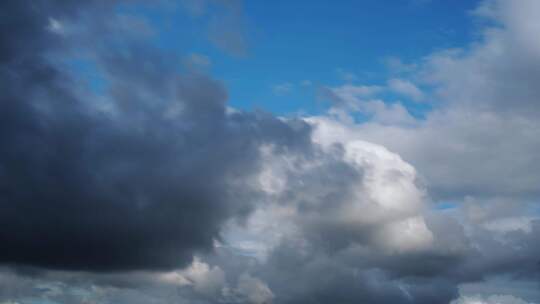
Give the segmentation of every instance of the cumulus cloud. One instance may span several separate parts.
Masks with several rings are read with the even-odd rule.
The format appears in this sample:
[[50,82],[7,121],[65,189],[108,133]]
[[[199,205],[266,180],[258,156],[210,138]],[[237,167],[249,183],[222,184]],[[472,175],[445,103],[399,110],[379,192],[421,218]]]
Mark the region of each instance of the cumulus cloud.
[[360,113],[367,116],[371,122],[375,122],[383,124],[398,125],[410,125],[415,124],[416,120],[400,102],[388,103],[376,97],[387,89],[383,86],[371,85],[356,85],[344,84],[343,86],[331,87],[323,89],[323,96],[331,100],[332,106],[328,113],[332,116],[336,116],[341,120],[353,123],[352,114]]
[[[259,179],[261,189],[267,194],[264,205],[241,228],[233,228],[225,234],[224,240],[234,248],[243,248],[246,253],[255,248],[253,256],[258,262],[253,267],[274,293],[276,302],[295,303],[324,300],[333,301],[369,301],[373,303],[407,303],[412,299],[417,303],[429,303],[433,301],[450,301],[458,292],[450,281],[436,280],[428,284],[422,277],[419,260],[431,261],[433,270],[427,270],[426,265],[422,266],[426,271],[438,272],[437,267],[447,268],[451,259],[432,251],[435,245],[434,234],[429,227],[424,216],[426,200],[424,189],[417,177],[415,169],[393,153],[381,146],[344,137],[335,136],[335,128],[324,119],[309,119],[314,128],[312,141],[321,148],[322,154],[312,157],[294,153],[283,154],[266,147],[264,166]],[[403,267],[398,261],[407,260],[411,268]],[[406,278],[420,276],[412,281]],[[295,281],[292,285],[282,282]]]
[[[419,74],[428,83],[435,85],[435,96],[440,102],[437,108],[416,126],[408,128],[367,123],[357,128],[361,139],[381,144],[398,153],[417,168],[426,177],[431,193],[438,197],[451,200],[461,199],[465,196],[535,197],[539,194],[535,185],[539,182],[536,167],[539,162],[536,151],[540,145],[538,133],[540,126],[535,118],[540,92],[535,92],[537,86],[531,84],[539,79],[536,53],[532,51],[537,40],[529,31],[538,22],[529,15],[536,1],[527,1],[512,3],[488,1],[479,10],[484,18],[488,16],[500,26],[484,28],[482,40],[468,48],[457,50],[446,50],[427,56]],[[518,47],[513,39],[521,36]],[[486,13],[486,5],[491,13]]]
[[257,278],[255,278],[248,274],[245,273],[240,276],[238,283],[237,292],[241,295],[246,299],[248,303],[255,304],[266,304],[271,303],[274,296],[272,292],[264,282]]
[[[349,143],[366,142],[378,143],[397,153],[415,167],[429,194],[422,204],[444,201],[457,202],[455,208],[447,211],[427,211],[410,207],[402,194],[393,200],[416,215],[406,220],[395,219],[387,226],[377,217],[377,233],[345,229],[334,221],[340,218],[324,208],[325,221],[315,222],[312,218],[291,220],[306,225],[300,229],[302,237],[284,242],[269,255],[273,265],[284,263],[283,269],[304,261],[294,272],[303,273],[305,282],[299,290],[284,292],[292,298],[346,300],[369,297],[369,292],[355,292],[336,282],[347,281],[347,275],[363,273],[365,282],[374,277],[386,289],[389,298],[393,287],[400,291],[391,301],[379,295],[375,297],[382,303],[390,301],[397,303],[401,296],[420,304],[423,296],[436,295],[447,302],[457,295],[457,286],[469,281],[481,281],[489,275],[507,274],[534,281],[538,276],[538,248],[537,244],[538,214],[534,207],[537,199],[537,175],[538,125],[532,110],[540,97],[528,83],[535,78],[534,52],[517,53],[532,49],[536,38],[526,31],[534,27],[537,18],[527,18],[523,9],[536,4],[489,1],[475,13],[499,23],[499,27],[488,27],[480,41],[467,49],[441,51],[426,57],[422,63],[408,69],[407,73],[418,71],[415,78],[435,87],[433,97],[441,102],[422,120],[409,117],[405,126],[402,119],[377,119],[373,97],[381,91],[348,84],[328,89],[327,94],[333,102],[333,115],[309,119],[315,126],[314,140],[323,133],[341,148],[343,155],[347,155]],[[367,122],[355,123],[350,112],[374,113]],[[362,266],[351,262],[363,259],[368,266],[381,268],[381,273],[363,272]],[[332,277],[320,284],[307,280],[314,273],[325,273]],[[278,218],[294,218],[298,212],[279,208]],[[522,37],[523,48],[514,49],[512,37]],[[378,243],[361,243],[366,240],[390,242],[392,251]],[[402,279],[394,281],[395,286],[383,278],[389,273]],[[365,163],[357,174],[369,180]],[[385,193],[399,193],[397,184],[387,183],[392,188]],[[325,187],[319,186],[314,190],[299,191],[303,193],[324,192]],[[370,218],[376,207],[361,209]],[[415,248],[411,252],[400,246],[400,241]],[[356,219],[363,218],[347,208],[347,213]],[[304,208],[301,214],[307,218],[312,209]],[[280,168],[277,180],[287,180]],[[361,187],[364,195],[376,187]],[[393,105],[381,100],[381,109]],[[293,235],[296,230],[288,227],[286,235]],[[431,286],[420,278],[434,279]],[[407,228],[416,239],[407,239]],[[285,186],[281,185],[272,191],[281,191]],[[339,289],[343,297],[332,294]],[[386,257],[385,253],[394,252],[394,256]],[[399,231],[398,237],[392,237],[394,231]],[[348,201],[339,197],[332,201]],[[524,62],[515,62],[517,56]],[[278,273],[275,278],[288,274]],[[352,174],[348,179],[355,180]]]

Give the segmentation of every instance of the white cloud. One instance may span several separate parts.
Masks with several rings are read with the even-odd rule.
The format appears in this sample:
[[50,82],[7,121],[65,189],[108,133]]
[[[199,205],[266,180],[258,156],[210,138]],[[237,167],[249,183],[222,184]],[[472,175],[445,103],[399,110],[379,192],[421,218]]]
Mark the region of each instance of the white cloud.
[[329,88],[330,97],[333,102],[333,107],[327,112],[331,115],[339,117],[340,120],[353,122],[350,113],[359,112],[370,116],[370,121],[385,124],[414,124],[416,120],[410,114],[404,106],[400,103],[388,103],[380,99],[373,99],[374,96],[384,91],[384,87],[378,86],[352,85],[347,84],[337,87]]
[[386,103],[381,100],[370,100],[365,102],[364,102],[360,108],[363,113],[367,114],[372,115],[370,121],[380,123],[384,125],[411,125],[416,123],[416,120],[401,103]]
[[339,87],[332,88],[331,91],[338,96],[348,103],[353,104],[358,102],[360,98],[371,97],[381,92],[383,88],[379,86],[371,85],[354,85],[346,84]]
[[537,34],[540,29],[540,22],[537,13],[540,9],[540,2],[533,0],[511,1],[497,1],[485,1],[474,14],[498,25],[483,27],[481,39],[467,48],[441,51],[427,57],[423,73],[424,79],[437,86],[439,96],[447,102],[465,107],[470,110],[500,112],[524,116],[533,115],[540,110],[538,99],[540,95],[540,88],[536,85],[540,77],[540,39]]
[[241,295],[246,298],[247,302],[251,304],[271,304],[274,295],[267,285],[259,279],[254,277],[247,273],[243,273],[240,277],[238,281],[237,292]]
[[388,81],[388,85],[389,89],[397,93],[401,94],[414,100],[415,101],[421,101],[424,97],[423,92],[415,85],[411,82],[403,79],[393,78]]
[[[311,118],[307,120],[314,126],[313,141],[325,153],[318,157],[307,159],[303,155],[278,153],[269,146],[264,149],[265,160],[256,184],[267,194],[264,204],[248,218],[243,226],[231,225],[224,235],[227,243],[246,251],[252,250],[263,262],[267,253],[280,244],[284,238],[297,239],[300,243],[305,237],[306,229],[323,229],[353,231],[351,237],[360,241],[367,227],[380,227],[372,233],[370,245],[384,250],[389,253],[394,251],[403,252],[425,249],[431,244],[433,237],[422,216],[426,196],[423,188],[419,186],[415,169],[404,161],[400,157],[381,146],[358,140],[348,136],[353,133],[344,125],[338,121],[321,118]],[[317,179],[317,175],[333,168],[323,169],[333,163],[326,157],[333,154],[336,144],[343,146],[343,154],[335,161],[344,162],[358,175],[352,179],[338,175],[330,183],[342,184],[341,179],[352,188],[337,189]],[[348,194],[336,194],[346,190]]]
[[374,238],[376,245],[380,245],[383,249],[406,251],[426,247],[431,243],[433,236],[427,227],[421,214],[423,208],[425,196],[423,189],[419,187],[415,169],[404,161],[400,157],[381,146],[366,142],[355,140],[346,126],[338,122],[321,118],[310,118],[315,127],[314,141],[320,144],[327,149],[332,149],[333,145],[338,144],[344,145],[344,160],[363,172],[362,180],[354,190],[350,202],[341,207],[338,219],[345,225],[362,225],[368,223],[381,225]]
[[540,160],[537,152],[540,148],[540,124],[537,118],[540,108],[540,88],[537,84],[540,80],[540,38],[534,34],[540,23],[536,17],[539,1],[488,1],[475,13],[500,24],[484,28],[482,37],[468,48],[443,50],[426,57],[418,69],[420,73],[410,76],[415,79],[421,78],[435,87],[435,95],[431,97],[438,100],[435,110],[427,114],[426,119],[404,126],[381,123],[377,116],[369,123],[353,126],[356,131],[356,138],[380,144],[396,152],[416,167],[427,182],[431,192],[438,198],[461,199],[467,195],[489,197],[495,196],[529,198],[540,195],[537,186],[540,182]]
[[224,271],[218,266],[211,267],[196,256],[191,265],[187,268],[178,273],[179,275],[178,279],[180,283],[188,282],[186,283],[194,288],[193,289],[199,293],[209,296],[220,296],[226,283]]
[[47,30],[60,35],[65,33],[65,28],[64,24],[57,19],[50,17],[48,20]]
[[492,295],[487,297],[483,297],[479,295],[477,296],[466,296],[462,297],[454,301],[450,304],[535,304],[533,303],[529,303],[522,299],[515,297],[511,295]]

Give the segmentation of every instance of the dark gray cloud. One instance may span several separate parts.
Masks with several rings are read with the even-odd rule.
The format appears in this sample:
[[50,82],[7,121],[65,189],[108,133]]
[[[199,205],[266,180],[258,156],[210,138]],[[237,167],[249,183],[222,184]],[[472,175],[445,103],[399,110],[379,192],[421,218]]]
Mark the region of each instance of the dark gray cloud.
[[[363,256],[359,255],[347,257],[345,253],[333,255],[323,253],[312,247],[301,249],[285,245],[277,249],[272,256],[269,263],[272,268],[265,269],[270,285],[282,298],[280,303],[303,303],[307,302],[324,303],[339,301],[346,303],[366,302],[373,303],[446,303],[457,296],[457,290],[454,282],[443,277],[431,276],[423,278],[410,274],[406,276],[392,276],[383,264],[363,261]],[[400,256],[393,259],[400,260],[405,264],[410,262]],[[419,265],[410,267],[420,269]]]
[[[191,260],[194,251],[210,249],[223,221],[232,216],[241,216],[249,211],[251,194],[248,187],[235,187],[250,176],[258,166],[258,145],[268,141],[287,149],[309,149],[309,127],[304,123],[287,123],[262,113],[226,113],[226,91],[219,83],[203,75],[181,75],[167,60],[178,59],[162,57],[153,48],[127,38],[117,38],[112,34],[98,35],[90,29],[85,32],[95,41],[96,48],[89,50],[104,73],[108,83],[106,104],[108,110],[100,109],[91,94],[82,97],[73,80],[48,59],[61,53],[57,48],[67,41],[50,29],[52,17],[69,25],[83,10],[87,17],[95,12],[96,21],[108,18],[101,2],[89,3],[44,1],[35,2],[3,1],[2,6],[1,46],[0,183],[0,219],[4,227],[0,233],[0,242],[5,245],[0,253],[0,263],[62,269],[107,271],[137,269],[163,269],[182,266]],[[121,41],[121,46],[105,48],[107,44]]]

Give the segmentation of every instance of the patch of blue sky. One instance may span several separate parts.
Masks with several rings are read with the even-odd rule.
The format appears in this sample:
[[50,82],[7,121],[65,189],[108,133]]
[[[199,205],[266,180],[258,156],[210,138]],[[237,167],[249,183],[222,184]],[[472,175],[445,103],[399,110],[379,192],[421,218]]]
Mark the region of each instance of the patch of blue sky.
[[538,201],[533,201],[535,202],[530,202],[527,207],[527,213],[533,216],[540,217],[540,205]]
[[107,81],[102,73],[99,68],[96,62],[91,59],[87,58],[67,58],[63,60],[63,64],[74,77],[78,80],[82,82],[82,85],[86,87],[96,94],[104,94],[108,86]]
[[[155,47],[184,56],[194,53],[206,56],[211,59],[210,74],[224,83],[229,93],[229,105],[238,109],[261,109],[279,115],[289,115],[297,113],[316,115],[325,111],[329,105],[317,98],[317,88],[323,86],[337,86],[349,82],[357,84],[384,84],[393,74],[384,63],[385,58],[398,57],[404,62],[415,62],[435,50],[463,46],[471,39],[471,19],[466,12],[474,8],[478,1],[465,0],[447,1],[438,0],[424,1],[404,0],[400,1],[378,0],[332,2],[323,0],[295,1],[277,0],[266,6],[264,1],[244,1],[241,31],[247,42],[247,53],[243,56],[234,56],[220,49],[210,42],[208,31],[209,24],[217,7],[209,6],[206,12],[198,15],[177,7],[151,9],[145,4],[127,4],[117,7],[118,14],[128,14],[140,17],[147,21],[157,34],[150,38]],[[392,93],[384,93],[383,100],[390,103],[400,100],[414,118],[423,118],[434,106],[429,102],[417,102]],[[72,66],[88,77],[92,90],[101,91],[106,85],[100,77],[96,77],[91,63],[74,60]],[[285,83],[291,84],[290,90],[284,94],[275,94],[274,87]]]
[[[233,78],[238,80],[230,87],[232,104],[242,107],[259,102],[279,114],[290,111],[291,102],[281,102],[282,97],[290,100],[290,96],[276,96],[271,94],[270,86],[284,82],[297,83],[308,80],[315,84],[334,86],[344,82],[337,73],[339,68],[355,76],[356,83],[385,83],[389,73],[383,62],[386,57],[398,57],[406,62],[418,60],[436,49],[464,46],[470,38],[469,26],[471,21],[464,11],[472,9],[477,1],[434,1],[421,5],[412,4],[408,1],[369,1],[354,1],[337,2],[319,1],[277,1],[270,7],[258,1],[246,2],[245,12],[256,28],[256,35],[250,37],[249,55],[233,67],[229,67],[230,60],[216,60],[215,72],[223,79]],[[293,104],[308,112],[318,110],[311,94],[297,96]],[[419,115],[430,108],[424,104],[404,102],[414,115]],[[253,95],[263,95],[265,100],[261,101]]]

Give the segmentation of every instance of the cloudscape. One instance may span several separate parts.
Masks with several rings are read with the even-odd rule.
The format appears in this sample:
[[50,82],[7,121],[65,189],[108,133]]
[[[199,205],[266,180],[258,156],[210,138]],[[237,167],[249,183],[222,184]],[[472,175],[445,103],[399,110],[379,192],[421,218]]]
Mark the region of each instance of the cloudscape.
[[0,9],[0,304],[272,304],[322,303],[417,304],[540,304],[540,0],[367,0],[363,1],[119,0],[3,0]]

